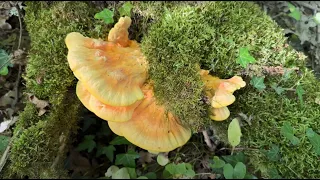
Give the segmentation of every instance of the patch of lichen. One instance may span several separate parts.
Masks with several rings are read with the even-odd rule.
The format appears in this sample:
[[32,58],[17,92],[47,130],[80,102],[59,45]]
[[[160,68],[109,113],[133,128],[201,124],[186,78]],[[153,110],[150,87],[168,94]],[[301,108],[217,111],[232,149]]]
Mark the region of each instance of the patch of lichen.
[[150,77],[155,83],[155,93],[156,97],[181,119],[192,127],[194,131],[198,131],[203,125],[207,125],[211,122],[204,118],[203,113],[207,107],[201,102],[203,82],[201,82],[196,64],[200,64],[201,68],[211,70],[211,73],[221,78],[229,78],[240,73],[244,69],[236,62],[240,47],[248,47],[250,52],[257,60],[256,65],[261,66],[287,64],[296,59],[296,55],[284,50],[284,46],[285,38],[276,24],[254,4],[250,2],[208,2],[195,5],[174,6],[164,11],[162,18],[156,22],[149,28],[148,32],[142,41],[141,47],[150,64]]
[[[37,98],[49,101],[49,110],[43,115],[38,118],[38,110],[33,103],[27,102],[26,107],[20,114],[14,133],[15,138],[13,142],[10,158],[9,166],[10,172],[6,173],[8,177],[12,177],[16,176],[20,177],[27,176],[30,178],[58,178],[66,175],[62,167],[62,162],[66,153],[66,148],[60,148],[61,146],[70,142],[70,136],[76,132],[77,128],[78,110],[81,103],[75,95],[75,77],[70,69],[66,58],[67,50],[64,40],[67,34],[74,31],[82,33],[83,35],[95,38],[104,38],[111,27],[104,25],[102,21],[96,21],[93,15],[99,11],[84,2],[50,2],[50,4],[43,2],[27,2],[25,21],[31,40],[31,48],[29,52],[28,61],[24,78],[26,81],[26,88],[25,92],[34,94]],[[98,25],[102,25],[100,30],[94,29]],[[59,157],[56,162],[56,157]]]

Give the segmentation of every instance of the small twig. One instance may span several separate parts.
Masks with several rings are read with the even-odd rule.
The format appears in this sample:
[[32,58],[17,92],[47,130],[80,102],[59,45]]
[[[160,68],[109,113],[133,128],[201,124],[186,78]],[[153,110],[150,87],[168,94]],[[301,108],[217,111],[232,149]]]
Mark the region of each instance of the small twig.
[[[234,148],[233,150],[235,151],[236,150],[260,150],[256,148],[244,148],[238,147],[240,148]],[[228,150],[232,150],[232,149],[233,148],[222,148],[217,151]]]
[[210,151],[214,151],[216,148],[216,146],[212,144],[210,139],[206,130],[203,130],[202,133],[204,137],[204,141],[205,141],[210,150]]
[[292,1],[295,3],[301,6],[302,6],[306,7],[312,10],[320,11],[320,9],[316,7],[314,7],[302,1]]
[[[1,172],[6,163],[8,158],[9,158],[9,154],[12,143],[15,137],[11,138],[11,139],[5,151],[2,155],[1,159],[0,160],[0,172]],[[16,136],[18,136],[20,131],[20,129],[16,134]]]

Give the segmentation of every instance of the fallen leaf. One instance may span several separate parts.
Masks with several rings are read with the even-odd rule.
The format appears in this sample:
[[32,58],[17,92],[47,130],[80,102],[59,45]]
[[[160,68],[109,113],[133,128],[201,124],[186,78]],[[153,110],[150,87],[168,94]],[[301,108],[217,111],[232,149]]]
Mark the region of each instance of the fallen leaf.
[[0,106],[3,106],[4,107],[8,105],[11,105],[14,100],[15,96],[15,92],[11,90],[9,91],[5,94],[5,95],[0,98]]
[[3,132],[16,122],[18,120],[18,116],[14,116],[14,117],[9,120],[8,120],[1,122],[0,127],[0,133],[2,133]]
[[40,100],[35,96],[29,93],[27,93],[28,97],[30,102],[36,105],[36,106],[39,110],[38,115],[39,116],[43,115],[47,110],[45,109],[48,105],[49,107],[49,102],[44,100]]
[[148,152],[142,151],[139,152],[140,157],[138,161],[143,164],[145,163],[149,163],[153,161],[153,159],[151,159],[157,155],[152,154]]

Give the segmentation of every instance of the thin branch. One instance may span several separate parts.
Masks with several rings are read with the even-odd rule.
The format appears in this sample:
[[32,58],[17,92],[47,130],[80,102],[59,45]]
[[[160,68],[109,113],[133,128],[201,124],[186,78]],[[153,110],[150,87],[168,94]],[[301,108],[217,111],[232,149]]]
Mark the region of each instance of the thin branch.
[[203,130],[202,133],[204,137],[204,141],[205,141],[210,150],[210,151],[214,151],[216,148],[216,146],[212,144],[210,139],[206,130]]

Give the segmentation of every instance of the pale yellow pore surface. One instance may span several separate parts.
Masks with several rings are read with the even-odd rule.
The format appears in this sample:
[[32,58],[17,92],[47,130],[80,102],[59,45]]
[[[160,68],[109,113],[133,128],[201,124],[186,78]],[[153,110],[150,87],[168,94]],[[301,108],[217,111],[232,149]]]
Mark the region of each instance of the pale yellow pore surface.
[[112,106],[104,104],[91,95],[87,89],[85,87],[81,81],[78,81],[77,86],[77,95],[81,102],[83,103],[85,107],[94,113],[99,117],[102,119],[109,121],[118,122],[122,122],[130,120],[132,116],[134,110],[141,102],[141,100],[131,105],[127,106]]

